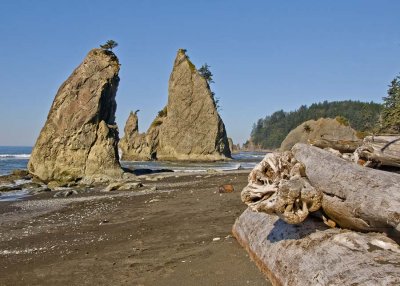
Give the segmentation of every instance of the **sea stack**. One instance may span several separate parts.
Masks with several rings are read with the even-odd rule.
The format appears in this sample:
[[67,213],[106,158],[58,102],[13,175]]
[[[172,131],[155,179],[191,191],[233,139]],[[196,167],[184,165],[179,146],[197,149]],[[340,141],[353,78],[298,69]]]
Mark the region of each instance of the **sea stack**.
[[[211,90],[207,81],[197,70],[186,54],[184,49],[180,49],[177,54],[169,81],[168,96],[168,104],[156,117],[146,134],[146,140],[136,146],[135,150],[142,149],[141,153],[137,151],[130,153],[135,156],[139,153],[150,159],[164,160],[209,161],[224,160],[232,157],[224,124],[218,113],[216,104]],[[146,144],[151,146],[151,153],[147,148],[143,148]],[[123,157],[129,158],[130,155],[124,153]],[[128,143],[132,145],[137,141],[133,140]]]
[[28,166],[29,172],[33,175],[46,182],[53,181],[63,182],[76,181],[85,177],[99,177],[120,178],[123,173],[119,162],[118,151],[118,130],[115,120],[116,103],[115,98],[119,81],[118,71],[120,67],[118,59],[113,52],[101,49],[92,49],[84,60],[61,86],[58,91],[49,112],[46,123],[42,129],[34,147]]
[[144,161],[148,160],[155,159],[157,140],[158,130],[157,126],[152,125],[149,129],[147,133],[140,134],[139,131],[137,111],[135,112],[131,112],[126,122],[124,130],[124,136],[121,140],[119,144],[119,148],[121,149],[122,153],[121,159],[129,161]]

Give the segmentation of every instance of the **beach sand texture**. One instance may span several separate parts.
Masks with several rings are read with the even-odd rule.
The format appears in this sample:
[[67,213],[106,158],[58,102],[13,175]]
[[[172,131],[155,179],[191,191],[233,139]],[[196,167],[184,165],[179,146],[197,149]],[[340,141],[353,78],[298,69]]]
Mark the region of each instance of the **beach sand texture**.
[[[212,174],[168,175],[158,174],[147,176],[148,180],[142,179],[145,187],[138,191],[101,193],[97,191],[66,198],[52,198],[52,194],[47,193],[22,202],[3,202],[0,214],[0,285],[270,285],[231,234],[232,224],[245,208],[240,199],[240,191],[247,183],[248,170]],[[222,184],[233,184],[236,190],[232,193],[219,194],[218,186]],[[148,191],[156,185],[158,191]]]

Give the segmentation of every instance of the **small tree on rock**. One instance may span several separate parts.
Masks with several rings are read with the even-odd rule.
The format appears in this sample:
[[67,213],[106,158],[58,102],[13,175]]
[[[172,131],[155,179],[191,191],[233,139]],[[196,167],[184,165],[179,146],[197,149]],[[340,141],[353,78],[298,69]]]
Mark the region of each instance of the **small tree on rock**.
[[212,78],[213,75],[209,68],[211,67],[206,63],[197,71],[199,72],[201,76],[205,78],[209,84],[214,82]]
[[108,40],[104,45],[100,45],[100,49],[101,48],[105,50],[111,50],[119,45],[118,44],[118,43],[113,40]]
[[[206,63],[202,66],[202,67],[198,69],[198,71],[203,78],[205,78],[208,84],[214,83],[213,78],[212,80],[213,75],[209,68],[211,67]],[[211,95],[214,102],[215,106],[219,112],[221,110],[221,106],[219,104],[219,98],[216,97],[214,92],[211,92]]]

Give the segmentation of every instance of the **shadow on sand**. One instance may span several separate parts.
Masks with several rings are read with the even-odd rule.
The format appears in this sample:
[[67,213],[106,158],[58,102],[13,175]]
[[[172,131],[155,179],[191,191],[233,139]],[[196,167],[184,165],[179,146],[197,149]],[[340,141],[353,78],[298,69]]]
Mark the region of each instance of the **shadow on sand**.
[[173,170],[167,169],[159,169],[155,170],[149,169],[131,169],[124,167],[122,167],[123,171],[129,173],[133,174],[137,176],[142,175],[155,174],[159,173],[174,172]]

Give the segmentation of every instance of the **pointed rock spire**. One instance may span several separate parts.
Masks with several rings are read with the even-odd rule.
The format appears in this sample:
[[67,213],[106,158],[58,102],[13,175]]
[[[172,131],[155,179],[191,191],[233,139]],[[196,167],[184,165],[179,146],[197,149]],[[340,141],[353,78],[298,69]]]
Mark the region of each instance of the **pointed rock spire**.
[[[168,103],[166,108],[160,112],[153,122],[146,135],[146,144],[152,145],[153,150],[151,158],[161,160],[182,160],[205,161],[223,160],[229,158],[231,154],[224,124],[218,113],[214,98],[206,79],[201,76],[186,54],[186,50],[180,49],[177,54],[169,81],[168,98]],[[141,149],[148,152],[143,146],[137,146],[136,150]],[[145,155],[149,158],[149,153]]]
[[44,181],[58,181],[63,182],[74,181],[86,177],[98,176],[121,177],[123,173],[119,161],[117,144],[119,139],[117,126],[115,120],[116,103],[115,98],[119,81],[119,61],[113,52],[100,49],[92,49],[82,63],[77,67],[66,81],[61,85],[53,102],[45,124],[40,133],[32,152],[28,167],[30,173]]

